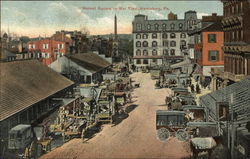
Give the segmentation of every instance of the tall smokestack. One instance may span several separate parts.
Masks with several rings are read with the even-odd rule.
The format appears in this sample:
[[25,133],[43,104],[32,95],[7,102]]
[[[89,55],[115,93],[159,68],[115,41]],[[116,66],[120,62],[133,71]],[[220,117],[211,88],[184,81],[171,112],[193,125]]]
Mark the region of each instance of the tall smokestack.
[[115,40],[117,40],[117,18],[115,14],[114,27]]

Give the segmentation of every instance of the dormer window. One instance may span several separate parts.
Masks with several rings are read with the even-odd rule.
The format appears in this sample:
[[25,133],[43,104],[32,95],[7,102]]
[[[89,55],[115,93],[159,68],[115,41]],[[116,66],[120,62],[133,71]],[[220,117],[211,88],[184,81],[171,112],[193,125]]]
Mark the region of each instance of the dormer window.
[[149,23],[147,26],[147,30],[151,30],[151,25]]
[[174,30],[175,24],[172,23],[171,26],[171,30]]
[[181,22],[179,25],[179,29],[183,30],[181,29],[183,29],[183,24]]
[[165,31],[166,29],[166,24],[163,24],[162,26],[162,30]]
[[159,25],[157,24],[155,24],[155,30],[158,31],[159,29]]
[[137,24],[136,27],[138,31],[141,31],[142,27],[142,25],[141,24]]

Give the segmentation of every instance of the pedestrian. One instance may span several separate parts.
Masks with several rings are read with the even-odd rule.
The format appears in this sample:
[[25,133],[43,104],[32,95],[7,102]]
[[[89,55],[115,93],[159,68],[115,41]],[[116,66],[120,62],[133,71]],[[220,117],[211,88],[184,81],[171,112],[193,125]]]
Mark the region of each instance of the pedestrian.
[[199,94],[200,94],[200,88],[198,82],[196,85],[196,93]]
[[191,92],[194,93],[194,85],[192,83],[190,87],[191,87]]

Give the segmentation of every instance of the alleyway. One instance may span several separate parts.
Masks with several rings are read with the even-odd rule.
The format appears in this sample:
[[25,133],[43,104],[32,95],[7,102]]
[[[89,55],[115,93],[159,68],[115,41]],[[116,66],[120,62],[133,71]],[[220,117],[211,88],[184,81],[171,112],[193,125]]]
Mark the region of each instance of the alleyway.
[[170,139],[166,142],[161,142],[156,138],[155,115],[156,110],[161,109],[166,109],[164,100],[166,95],[168,95],[168,89],[155,89],[154,87],[155,81],[152,81],[149,74],[137,73],[132,75],[134,81],[140,81],[141,87],[134,90],[133,95],[134,104],[138,106],[128,114],[130,115],[120,123],[114,126],[110,125],[105,125],[100,133],[96,134],[97,135],[85,143],[80,139],[74,139],[66,143],[62,146],[43,156],[42,159],[63,159],[70,158],[68,159],[99,158],[157,158],[180,159],[189,158],[190,154],[189,149],[189,145],[186,143],[180,142],[173,138]]

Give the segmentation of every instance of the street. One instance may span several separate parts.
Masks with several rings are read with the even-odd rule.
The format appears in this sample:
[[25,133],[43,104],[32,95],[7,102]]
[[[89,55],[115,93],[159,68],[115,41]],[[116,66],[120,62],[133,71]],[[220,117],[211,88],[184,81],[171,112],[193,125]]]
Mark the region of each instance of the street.
[[73,139],[66,143],[62,146],[53,150],[40,158],[43,159],[63,159],[68,158],[72,159],[93,158],[159,158],[180,159],[189,158],[191,154],[189,143],[181,142],[174,138],[170,138],[167,142],[162,142],[157,139],[156,134],[155,116],[156,110],[162,109],[166,109],[165,102],[165,96],[170,93],[170,89],[155,89],[154,87],[155,81],[151,80],[150,74],[140,73],[135,73],[131,76],[133,81],[140,82],[140,88],[136,88],[133,93],[133,103],[130,104],[135,108],[129,112],[129,116],[116,125],[107,124],[103,126],[102,130],[89,140],[85,142],[81,139]]

